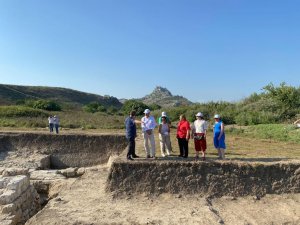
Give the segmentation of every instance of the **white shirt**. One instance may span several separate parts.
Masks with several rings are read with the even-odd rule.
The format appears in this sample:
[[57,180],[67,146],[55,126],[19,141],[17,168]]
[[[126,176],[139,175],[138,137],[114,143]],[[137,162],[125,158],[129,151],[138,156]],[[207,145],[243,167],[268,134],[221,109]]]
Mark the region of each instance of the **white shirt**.
[[54,118],[52,117],[50,117],[48,118],[49,124],[53,124],[54,122]]
[[153,130],[157,125],[157,124],[153,116],[149,116],[148,119],[145,115],[141,120],[142,124],[141,123],[142,131],[144,132],[148,130]]
[[194,121],[194,127],[195,133],[205,133],[206,129],[207,131],[208,126],[207,122],[204,120],[198,120]]

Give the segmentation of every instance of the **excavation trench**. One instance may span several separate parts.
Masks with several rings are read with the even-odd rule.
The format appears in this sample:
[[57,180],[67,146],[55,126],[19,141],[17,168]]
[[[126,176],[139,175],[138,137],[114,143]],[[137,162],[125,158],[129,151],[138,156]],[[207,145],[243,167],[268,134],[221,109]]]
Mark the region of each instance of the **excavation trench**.
[[[50,199],[54,198],[65,184],[84,174],[86,168],[100,165],[106,163],[111,155],[118,155],[126,148],[126,140],[124,136],[120,135],[85,135],[79,134],[55,135],[36,133],[9,133],[0,133],[0,208],[2,212],[0,215],[0,224],[23,224],[47,204]],[[29,205],[35,205],[29,209]]]
[[[83,135],[79,134],[55,135],[36,133],[0,133],[0,148],[1,158],[0,163],[2,178],[6,180],[5,176],[25,176],[30,177],[30,183],[40,195],[39,202],[44,206],[49,199],[53,198],[63,184],[84,174],[85,168],[107,163],[111,155],[121,155],[112,162],[106,184],[106,190],[115,196],[145,193],[157,195],[162,193],[200,195],[213,197],[230,196],[244,196],[248,195],[263,196],[267,194],[300,193],[300,161],[288,162],[269,162],[271,163],[231,161],[219,162],[211,159],[206,162],[196,162],[192,160],[181,160],[177,158],[150,160],[141,158],[131,162],[127,161],[124,156],[127,143],[124,135]],[[12,221],[5,224],[16,224],[18,218],[21,225],[27,218],[41,209],[41,205],[33,209],[31,213],[22,214],[24,209],[16,207],[11,209],[5,205],[0,206],[6,208],[3,221]],[[6,199],[7,201],[1,202],[1,197],[4,193],[0,191],[0,204],[5,203],[13,204],[15,199],[11,198]],[[33,201],[36,196],[34,192],[30,187],[31,197]],[[0,189],[5,189],[0,180]],[[19,168],[14,171],[7,168]],[[29,190],[22,186],[22,191]],[[17,215],[12,219],[13,212]],[[27,184],[27,181],[22,182]]]

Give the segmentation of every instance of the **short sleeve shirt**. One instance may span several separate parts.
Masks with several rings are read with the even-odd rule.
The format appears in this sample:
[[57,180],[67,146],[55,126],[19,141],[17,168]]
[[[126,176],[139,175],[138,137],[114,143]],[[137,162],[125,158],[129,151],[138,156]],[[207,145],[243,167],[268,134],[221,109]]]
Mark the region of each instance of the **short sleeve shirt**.
[[191,130],[190,125],[188,121],[181,121],[178,123],[177,132],[177,137],[182,138],[186,138],[187,134],[188,131]]

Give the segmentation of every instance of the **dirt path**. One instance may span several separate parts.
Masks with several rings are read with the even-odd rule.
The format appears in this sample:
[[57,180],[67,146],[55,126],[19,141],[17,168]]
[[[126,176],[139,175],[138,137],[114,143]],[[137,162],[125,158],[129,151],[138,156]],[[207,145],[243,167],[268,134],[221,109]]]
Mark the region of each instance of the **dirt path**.
[[105,184],[108,173],[108,167],[102,166],[87,171],[85,175],[65,187],[56,198],[50,201],[47,206],[34,217],[25,224],[30,225],[48,225],[53,224],[57,225],[102,224],[210,224],[287,224],[300,224],[300,194],[290,195],[269,195],[260,200],[255,199],[251,197],[234,199],[236,198],[226,197],[218,199],[208,199],[204,197],[196,196],[183,196],[166,194],[154,197],[149,197],[145,195],[130,196],[120,199],[113,198],[112,194],[105,191]]

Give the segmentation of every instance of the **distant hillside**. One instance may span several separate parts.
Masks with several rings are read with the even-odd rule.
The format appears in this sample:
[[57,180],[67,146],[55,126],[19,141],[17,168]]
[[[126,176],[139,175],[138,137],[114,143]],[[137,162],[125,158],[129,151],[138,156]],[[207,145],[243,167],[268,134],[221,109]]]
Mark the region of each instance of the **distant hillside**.
[[167,89],[159,86],[157,86],[151,94],[147,95],[139,100],[143,101],[146,104],[151,104],[155,103],[163,107],[170,107],[177,106],[190,105],[193,103],[192,102],[185,98],[181,96],[175,95],[177,96],[173,96],[171,92]]
[[102,96],[94,94],[87,93],[65,88],[52,87],[34,86],[28,86],[10,85],[0,84],[0,105],[12,105],[17,103],[18,101],[26,99],[37,99],[35,100],[42,99],[53,100],[59,103],[66,103],[73,104],[79,106],[85,105],[91,102],[98,102],[103,105],[107,107],[108,106],[113,106],[119,108],[123,105],[121,104],[117,98],[109,96]]

